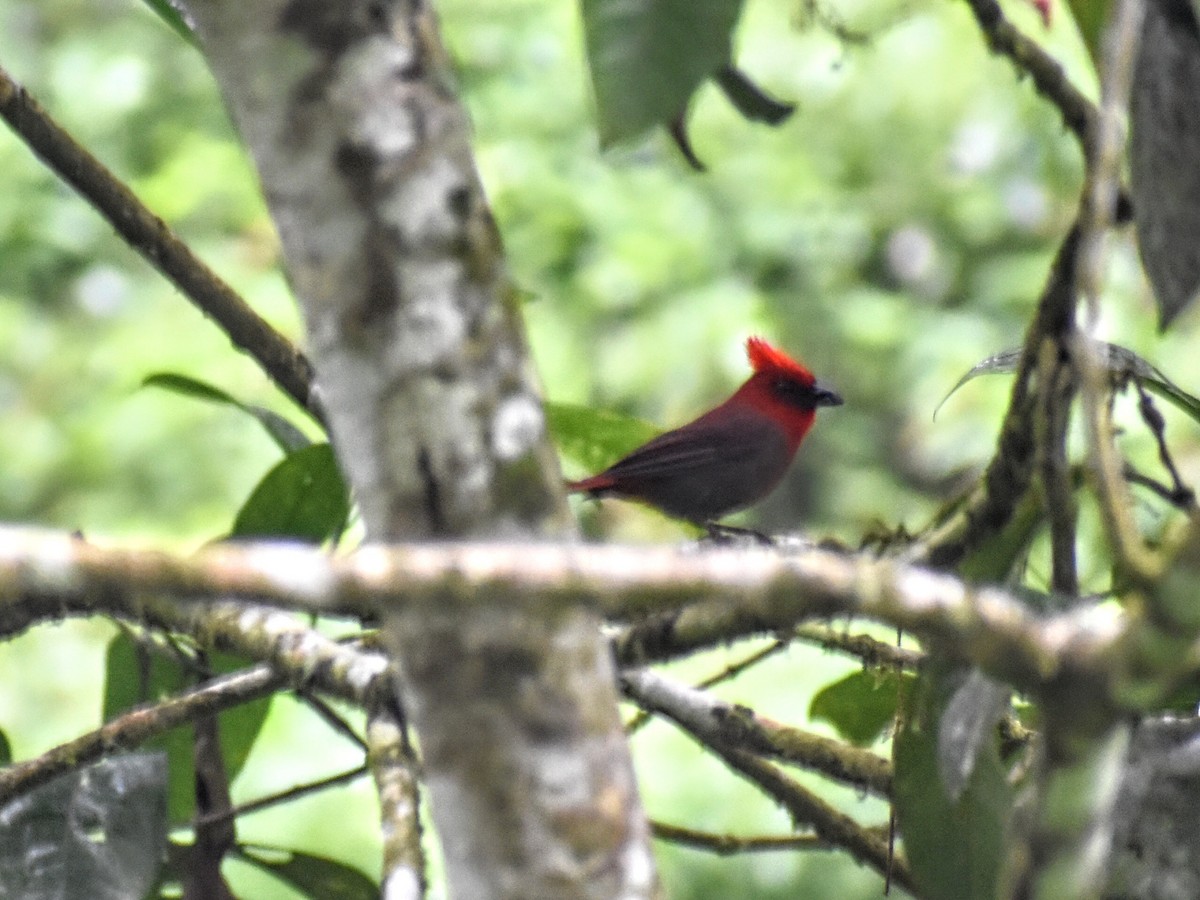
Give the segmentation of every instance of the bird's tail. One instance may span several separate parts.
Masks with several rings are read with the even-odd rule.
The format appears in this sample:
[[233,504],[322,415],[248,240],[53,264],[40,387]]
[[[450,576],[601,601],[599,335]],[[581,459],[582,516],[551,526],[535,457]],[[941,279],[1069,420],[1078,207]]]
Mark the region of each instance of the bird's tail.
[[602,493],[613,488],[615,483],[613,477],[603,474],[599,474],[582,480],[565,482],[564,487],[568,493],[587,493],[597,497]]

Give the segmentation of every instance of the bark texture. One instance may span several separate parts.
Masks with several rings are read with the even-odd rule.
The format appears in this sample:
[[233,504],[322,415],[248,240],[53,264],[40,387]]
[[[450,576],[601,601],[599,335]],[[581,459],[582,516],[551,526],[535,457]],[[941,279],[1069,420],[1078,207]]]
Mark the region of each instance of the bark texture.
[[[506,278],[499,240],[472,161],[466,112],[459,102],[431,10],[419,0],[261,0],[193,0],[188,4],[209,63],[254,158],[282,243],[288,276],[302,305],[321,398],[341,463],[355,491],[371,539],[564,536],[571,526],[527,353],[515,294]],[[577,608],[564,614],[464,592],[448,594],[436,615],[394,608],[384,623],[402,670],[405,705],[418,730],[434,820],[444,849],[451,894],[463,898],[648,897],[657,891],[649,840],[618,715],[612,665],[594,615]]]

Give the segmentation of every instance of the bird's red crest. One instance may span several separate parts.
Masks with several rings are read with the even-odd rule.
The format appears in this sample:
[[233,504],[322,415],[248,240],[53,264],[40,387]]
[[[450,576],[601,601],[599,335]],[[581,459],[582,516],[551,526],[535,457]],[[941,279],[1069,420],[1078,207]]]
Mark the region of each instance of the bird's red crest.
[[747,354],[752,367],[756,373],[765,372],[782,375],[794,378],[805,384],[812,384],[815,379],[812,373],[805,367],[759,337],[750,337],[746,343]]

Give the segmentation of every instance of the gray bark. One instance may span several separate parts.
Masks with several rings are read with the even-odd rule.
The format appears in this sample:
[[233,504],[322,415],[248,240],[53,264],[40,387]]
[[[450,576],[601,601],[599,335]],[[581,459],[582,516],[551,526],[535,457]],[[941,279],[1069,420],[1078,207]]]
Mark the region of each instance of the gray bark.
[[[371,540],[502,536],[523,539],[570,534],[571,526],[527,353],[515,294],[506,278],[500,244],[474,168],[465,112],[456,95],[431,10],[418,0],[260,0],[191,0],[188,8],[222,93],[253,156],[282,242],[287,274],[302,305],[318,384],[342,467],[354,489]],[[578,609],[555,614],[514,597],[450,592],[435,615],[394,607],[384,624],[401,666],[404,702],[420,740],[433,817],[444,850],[451,894],[463,898],[649,897],[657,891],[648,833],[617,711],[613,667],[594,614]]]

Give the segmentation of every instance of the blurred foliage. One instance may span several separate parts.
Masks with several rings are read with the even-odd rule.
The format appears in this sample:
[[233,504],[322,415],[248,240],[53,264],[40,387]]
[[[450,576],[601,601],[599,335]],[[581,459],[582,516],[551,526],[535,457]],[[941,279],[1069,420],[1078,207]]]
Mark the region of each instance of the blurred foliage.
[[[735,61],[760,87],[799,108],[779,129],[748,124],[711,83],[699,88],[688,132],[709,173],[692,173],[663,133],[600,154],[578,5],[548,0],[442,0],[438,5],[475,125],[479,165],[506,244],[547,395],[561,410],[588,407],[669,427],[683,422],[728,392],[748,371],[740,349],[746,334],[763,333],[802,358],[848,401],[821,416],[786,484],[748,518],[764,529],[803,528],[855,542],[870,528],[919,527],[975,475],[990,453],[1008,388],[1005,378],[981,379],[954,395],[933,424],[932,409],[959,376],[981,359],[1019,343],[1056,243],[1073,215],[1081,174],[1080,152],[1054,112],[1005,61],[990,57],[966,6],[918,0],[748,2],[735,41]],[[150,374],[169,370],[214,386],[245,403],[300,420],[257,370],[6,132],[0,131],[0,518],[82,530],[86,535],[190,546],[229,532],[239,507],[282,454],[270,437],[237,409],[138,388]],[[281,329],[299,339],[300,325],[278,265],[277,243],[252,174],[197,53],[137,0],[0,0],[0,63]],[[104,690],[96,677],[112,628],[91,622],[41,628],[0,648],[0,678],[22,689],[0,692],[0,726],[21,758],[98,722]],[[787,829],[785,817],[670,729],[655,723],[634,744],[651,814],[699,828],[744,833]],[[730,861],[667,846],[660,853],[672,897],[877,897],[879,879],[839,855],[768,854]],[[373,875],[380,865],[375,802],[368,782],[248,818],[238,831],[247,840],[329,854]],[[239,803],[353,763],[357,752],[289,702],[276,702],[233,793]],[[1188,317],[1160,338],[1134,252],[1123,240],[1115,244],[1102,331],[1195,394],[1200,378]],[[819,687],[855,669],[845,661],[798,647],[720,691],[769,715],[798,723]],[[1031,6],[1012,0],[1005,10],[1052,51],[1084,89],[1094,90],[1087,51],[1063,5],[1046,31]],[[634,505],[582,506],[592,529],[643,540],[679,540],[684,531]],[[1200,440],[1187,418],[1165,409],[1173,451],[1190,483],[1200,471]],[[1154,468],[1154,442],[1122,402],[1129,455]],[[821,785],[861,819],[884,820],[882,804]],[[674,668],[686,676],[716,670],[734,651],[718,651]],[[242,872],[248,896],[296,896]],[[1083,585],[1107,573],[1107,561],[1082,554]],[[1045,582],[1045,549],[1039,543],[1030,559],[1029,582]],[[1082,534],[1098,533],[1094,511],[1084,507]],[[1152,522],[1161,514],[1148,504],[1138,514]]]

